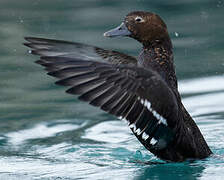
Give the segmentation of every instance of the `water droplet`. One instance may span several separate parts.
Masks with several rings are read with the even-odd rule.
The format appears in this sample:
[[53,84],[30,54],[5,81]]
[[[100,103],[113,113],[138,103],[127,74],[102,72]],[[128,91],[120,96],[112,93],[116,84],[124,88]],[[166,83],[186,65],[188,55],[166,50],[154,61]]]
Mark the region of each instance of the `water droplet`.
[[203,11],[200,13],[200,15],[202,19],[208,19],[209,15],[207,12]]
[[223,6],[224,4],[223,0],[219,0],[217,4],[217,6],[218,8]]
[[178,37],[179,37],[179,35],[176,31],[175,33],[175,36]]

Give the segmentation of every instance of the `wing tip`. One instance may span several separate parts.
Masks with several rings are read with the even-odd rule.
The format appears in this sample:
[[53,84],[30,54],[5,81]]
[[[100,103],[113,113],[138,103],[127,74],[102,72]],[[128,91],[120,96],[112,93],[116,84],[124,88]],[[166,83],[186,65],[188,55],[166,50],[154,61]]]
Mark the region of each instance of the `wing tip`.
[[52,39],[48,39],[36,37],[29,36],[25,36],[24,39],[29,42],[32,43],[36,43],[40,41],[45,42],[46,40],[50,40]]
[[29,36],[25,36],[24,39],[29,42],[30,42],[33,37]]
[[28,47],[30,47],[30,44],[32,43],[26,42],[22,44]]
[[36,60],[35,63],[38,64],[42,65],[45,64],[43,60],[39,59],[40,60]]
[[55,77],[60,79],[61,77],[61,79],[66,77],[62,74],[64,73],[60,73],[60,70],[55,70],[53,71],[49,71],[47,74],[47,75]]
[[29,36],[25,36],[24,39],[30,43],[34,43],[38,40],[42,38],[40,38]]
[[[61,79],[55,82],[56,85],[65,86],[71,86],[72,84],[66,79]],[[65,91],[67,92],[65,93],[73,94],[75,93],[70,93],[69,89]]]

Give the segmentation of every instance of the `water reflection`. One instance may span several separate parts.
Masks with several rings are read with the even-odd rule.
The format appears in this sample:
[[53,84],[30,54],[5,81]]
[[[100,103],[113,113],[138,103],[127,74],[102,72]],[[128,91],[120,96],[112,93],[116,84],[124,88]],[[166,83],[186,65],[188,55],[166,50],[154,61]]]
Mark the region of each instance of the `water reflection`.
[[171,163],[173,164],[159,165],[154,165],[149,167],[145,167],[139,172],[137,173],[141,174],[137,176],[133,179],[139,180],[148,179],[167,179],[177,180],[175,179],[190,180],[197,179],[202,176],[202,174],[205,168],[204,165],[196,165],[189,163],[174,163],[176,164]]

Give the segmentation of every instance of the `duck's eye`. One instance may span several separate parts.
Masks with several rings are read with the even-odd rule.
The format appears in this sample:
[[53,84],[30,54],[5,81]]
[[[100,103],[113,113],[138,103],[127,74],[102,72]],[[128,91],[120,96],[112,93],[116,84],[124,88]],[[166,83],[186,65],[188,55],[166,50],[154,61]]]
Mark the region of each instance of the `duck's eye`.
[[144,21],[142,17],[137,16],[135,19],[136,22],[143,22]]

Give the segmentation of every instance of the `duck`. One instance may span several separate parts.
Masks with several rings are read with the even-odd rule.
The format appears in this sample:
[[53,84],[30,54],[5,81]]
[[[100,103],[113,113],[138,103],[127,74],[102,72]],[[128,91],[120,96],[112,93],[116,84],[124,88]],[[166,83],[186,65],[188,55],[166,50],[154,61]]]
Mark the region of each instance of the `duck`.
[[90,105],[98,107],[104,111],[115,116],[119,119],[126,121],[132,132],[144,147],[160,159],[169,162],[182,162],[191,159],[201,159],[209,157],[212,153],[197,125],[185,108],[183,104],[179,93],[174,63],[173,46],[169,35],[167,26],[160,16],[152,12],[140,11],[133,11],[126,15],[121,25],[104,33],[104,37],[129,37],[136,40],[143,45],[138,57],[135,57],[116,51],[76,42],[72,42],[60,40],[34,37],[25,37],[26,43],[23,44],[30,48],[29,53],[40,56],[36,63],[44,67],[48,75],[52,76],[58,79],[55,83],[67,87],[66,93],[77,95],[79,100],[88,102]]

